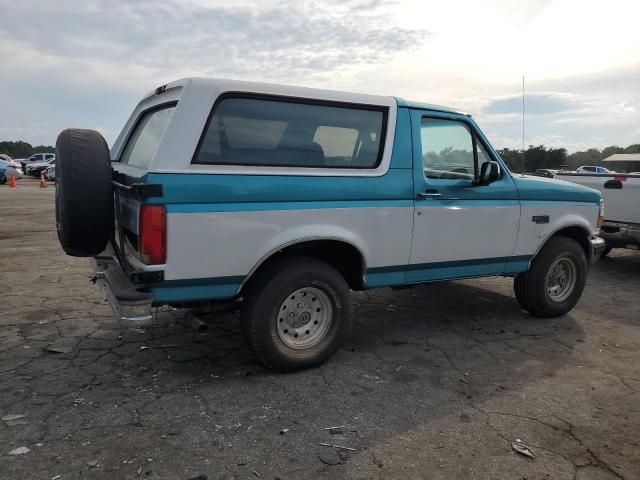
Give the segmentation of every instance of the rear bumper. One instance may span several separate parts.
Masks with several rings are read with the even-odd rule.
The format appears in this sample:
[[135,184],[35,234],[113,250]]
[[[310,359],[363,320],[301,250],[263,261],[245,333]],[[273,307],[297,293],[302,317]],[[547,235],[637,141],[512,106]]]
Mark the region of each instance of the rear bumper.
[[599,235],[601,237],[605,240],[608,247],[615,248],[639,249],[640,245],[640,225],[617,222],[605,222],[605,224],[601,227]]
[[598,260],[601,255],[605,249],[606,245],[605,240],[604,240],[598,236],[593,236],[590,240],[590,259],[592,263]]
[[131,327],[147,326],[153,323],[152,307],[153,297],[150,293],[138,291],[139,286],[134,285],[113,256],[107,255],[102,255],[91,259],[97,283],[103,291],[121,325]]

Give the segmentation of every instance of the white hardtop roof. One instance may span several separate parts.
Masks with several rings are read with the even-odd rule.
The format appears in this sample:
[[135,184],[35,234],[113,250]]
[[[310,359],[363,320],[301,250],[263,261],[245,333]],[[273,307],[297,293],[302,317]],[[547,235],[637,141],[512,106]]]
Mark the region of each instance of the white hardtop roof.
[[217,78],[199,77],[187,77],[172,82],[162,86],[146,94],[145,99],[154,96],[160,91],[183,87],[187,89],[190,84],[219,91],[231,91],[257,93],[306,98],[325,99],[339,101],[377,105],[388,105],[392,103],[411,108],[419,108],[461,114],[465,114],[464,112],[451,108],[432,104],[413,102],[391,96],[374,95],[316,88],[303,87],[257,82]]
[[632,154],[614,154],[602,160],[606,162],[621,161],[640,161],[640,153],[636,153]]

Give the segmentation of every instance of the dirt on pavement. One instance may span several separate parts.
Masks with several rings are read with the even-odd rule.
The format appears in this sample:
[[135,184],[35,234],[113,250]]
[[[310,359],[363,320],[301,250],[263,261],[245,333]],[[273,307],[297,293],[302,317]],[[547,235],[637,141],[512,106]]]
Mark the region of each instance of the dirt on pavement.
[[[0,479],[189,479],[202,475],[210,479],[339,479],[638,479],[640,470],[640,253],[617,250],[593,266],[583,298],[569,316],[543,321],[521,311],[513,296],[511,278],[495,278],[447,282],[398,291],[384,289],[354,294],[354,328],[345,346],[323,367],[292,374],[276,374],[262,368],[243,344],[235,312],[203,316],[210,328],[204,335],[188,330],[181,321],[185,311],[160,309],[155,327],[140,329],[119,328],[98,289],[92,283],[88,259],[65,256],[57,242],[53,211],[54,188],[39,189],[37,180],[21,179],[15,189],[0,185],[0,416]],[[535,460],[513,452],[511,444],[518,439],[536,452]],[[27,447],[28,453],[9,454],[20,447]]]

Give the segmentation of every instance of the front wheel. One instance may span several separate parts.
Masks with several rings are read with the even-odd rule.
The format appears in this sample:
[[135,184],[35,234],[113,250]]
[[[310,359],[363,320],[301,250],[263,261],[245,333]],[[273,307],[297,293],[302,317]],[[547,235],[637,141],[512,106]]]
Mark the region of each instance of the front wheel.
[[345,279],[329,264],[310,257],[292,257],[269,265],[250,282],[244,295],[241,317],[243,334],[248,345],[265,366],[277,371],[296,370],[320,365],[330,358],[344,342],[349,333],[352,317],[350,291]]
[[529,270],[516,276],[514,283],[516,297],[521,306],[533,315],[543,318],[557,317],[565,314],[573,308],[581,297],[586,281],[588,265],[585,253],[581,246],[574,240],[566,237],[554,237],[549,240],[534,259]]

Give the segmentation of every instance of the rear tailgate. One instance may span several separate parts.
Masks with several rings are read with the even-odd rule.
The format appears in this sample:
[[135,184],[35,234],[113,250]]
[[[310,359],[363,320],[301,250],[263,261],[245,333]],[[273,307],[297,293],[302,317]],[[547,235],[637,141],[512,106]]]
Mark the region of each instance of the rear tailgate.
[[[146,264],[140,250],[140,217],[144,204],[145,199],[152,197],[162,197],[162,185],[139,183],[127,183],[125,177],[116,173],[116,180],[114,180],[115,232],[112,246],[122,267],[134,281],[144,283],[161,280],[164,264]],[[155,272],[160,275],[144,275],[148,272]]]
[[616,174],[612,173],[608,174],[590,174],[558,173],[555,178],[590,187],[600,191],[604,200],[605,208],[605,220],[613,222],[632,223],[640,224],[640,175]]

